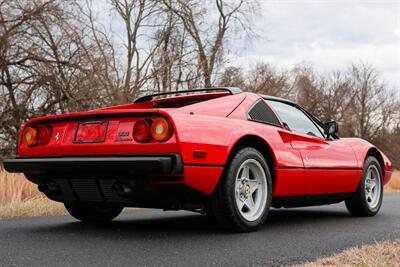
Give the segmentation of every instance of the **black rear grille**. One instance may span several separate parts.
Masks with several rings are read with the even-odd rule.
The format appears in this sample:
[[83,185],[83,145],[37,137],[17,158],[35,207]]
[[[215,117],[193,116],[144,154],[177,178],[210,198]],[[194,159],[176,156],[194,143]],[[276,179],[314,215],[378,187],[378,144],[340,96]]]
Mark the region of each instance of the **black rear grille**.
[[98,187],[95,179],[71,179],[71,182],[78,198],[82,201],[104,201],[102,196]]
[[275,114],[272,110],[263,100],[259,100],[250,110],[248,113],[249,119],[255,121],[274,125],[279,126],[281,126],[279,120]]
[[[55,178],[51,177],[39,177],[38,181],[39,183],[39,188],[50,198],[57,201],[73,201],[77,200],[81,201],[108,202],[125,202],[130,200],[120,196],[113,187],[121,184],[118,180],[110,178],[103,179],[89,178],[77,178],[59,177]],[[49,184],[53,190],[54,191],[49,191]]]
[[117,193],[114,191],[113,190],[113,186],[117,181],[114,179],[101,179],[103,180],[99,180],[99,183],[104,196],[108,202],[119,202],[124,200],[123,198],[119,197]]

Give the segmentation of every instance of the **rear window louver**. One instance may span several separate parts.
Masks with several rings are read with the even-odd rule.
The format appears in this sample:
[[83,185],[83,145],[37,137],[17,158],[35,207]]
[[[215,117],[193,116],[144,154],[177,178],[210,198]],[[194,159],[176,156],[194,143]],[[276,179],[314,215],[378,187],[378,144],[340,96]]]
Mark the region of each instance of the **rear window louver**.
[[277,126],[281,126],[279,119],[277,118],[275,114],[272,110],[263,100],[259,100],[250,110],[248,113],[249,119],[255,121],[273,125]]

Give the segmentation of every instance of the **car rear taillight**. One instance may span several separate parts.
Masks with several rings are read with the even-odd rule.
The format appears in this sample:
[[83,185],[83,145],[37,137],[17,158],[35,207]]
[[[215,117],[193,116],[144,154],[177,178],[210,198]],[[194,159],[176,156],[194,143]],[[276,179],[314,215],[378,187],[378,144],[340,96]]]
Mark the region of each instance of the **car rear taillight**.
[[29,147],[35,146],[36,145],[38,140],[37,139],[37,129],[33,127],[26,127],[23,133],[23,139],[25,144]]
[[172,133],[172,127],[170,123],[167,119],[161,118],[154,119],[141,119],[135,122],[133,129],[133,137],[136,142],[144,143],[152,140],[153,138],[155,141],[162,142],[166,141],[171,137]]
[[23,139],[25,144],[29,147],[38,146],[42,146],[47,145],[50,139],[52,134],[52,130],[51,126],[40,126],[36,127],[26,127],[23,133]]
[[150,128],[151,121],[142,119],[137,121],[136,121],[133,128],[133,138],[134,138],[136,142],[142,142],[140,143],[147,142],[152,138]]
[[47,145],[50,140],[50,139],[52,135],[52,128],[49,126],[39,126],[37,132],[37,141],[38,145],[42,146]]
[[153,138],[154,139],[159,142],[163,142],[169,139],[172,133],[172,127],[169,121],[163,118],[158,118],[154,120],[151,126],[151,134]]

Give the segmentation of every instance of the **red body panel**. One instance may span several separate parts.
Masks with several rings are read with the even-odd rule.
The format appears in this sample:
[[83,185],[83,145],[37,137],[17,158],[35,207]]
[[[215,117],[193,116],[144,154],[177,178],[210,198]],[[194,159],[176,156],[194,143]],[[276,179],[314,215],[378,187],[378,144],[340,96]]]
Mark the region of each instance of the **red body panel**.
[[[360,181],[363,164],[367,154],[374,146],[364,140],[352,138],[329,141],[314,137],[294,133],[282,127],[247,120],[247,112],[261,96],[250,93],[242,93],[235,95],[220,94],[180,97],[185,100],[209,100],[181,107],[160,109],[154,107],[172,100],[160,100],[114,107],[85,112],[45,117],[31,120],[24,127],[49,123],[53,128],[52,136],[47,146],[28,147],[20,140],[18,154],[23,157],[110,155],[163,154],[174,153],[181,154],[184,166],[182,183],[206,195],[210,195],[217,184],[230,154],[235,145],[245,136],[257,137],[265,143],[265,148],[271,153],[274,179],[273,196],[311,195],[348,192],[354,192]],[[140,118],[155,118],[164,116],[171,122],[173,129],[172,137],[166,142],[137,143],[132,138],[133,123]],[[96,143],[73,143],[78,122],[107,120],[108,127],[104,142]],[[384,164],[385,183],[389,180],[393,167],[387,157],[381,153]],[[194,150],[199,150],[206,153],[205,157],[195,157]],[[129,132],[122,138],[118,135],[122,132]]]
[[368,153],[371,149],[377,150],[382,158],[383,168],[384,172],[383,173],[384,175],[383,180],[385,185],[390,179],[394,169],[394,166],[384,153],[383,153],[377,148],[368,142],[362,139],[356,138],[346,138],[346,139],[351,146],[355,152],[355,155],[357,159],[358,165],[361,169]]
[[307,194],[306,179],[306,172],[301,168],[298,169],[294,168],[292,169],[276,169],[275,174],[275,179],[274,183],[273,196],[288,196],[305,195]]
[[216,186],[221,175],[224,167],[197,166],[184,166],[184,183],[188,186],[197,190],[198,191],[207,195],[211,194]]
[[[132,131],[134,123],[139,117],[119,117],[107,118],[108,126],[106,137],[104,142],[100,143],[73,143],[75,132],[79,122],[98,120],[87,117],[87,119],[79,120],[52,122],[51,124],[53,128],[53,135],[49,142],[46,146],[40,146],[31,148],[20,142],[19,151],[19,156],[64,156],[87,155],[110,155],[133,154],[152,154],[175,153],[179,153],[180,149],[175,134],[166,143],[159,143],[152,141],[146,145],[135,142],[132,137]],[[117,134],[122,131],[129,132],[129,136],[124,136],[124,138],[130,138],[130,141],[124,141],[124,139],[119,138]],[[54,138],[56,134],[60,135],[58,139]],[[152,114],[149,118],[155,117]]]
[[293,148],[301,153],[305,170],[306,170],[307,194],[313,195],[320,194],[325,194],[339,192],[355,192],[361,177],[361,167],[358,166],[358,163],[352,148],[349,145],[346,139],[342,139],[330,141],[319,138],[301,134],[291,133],[292,137],[291,143]]

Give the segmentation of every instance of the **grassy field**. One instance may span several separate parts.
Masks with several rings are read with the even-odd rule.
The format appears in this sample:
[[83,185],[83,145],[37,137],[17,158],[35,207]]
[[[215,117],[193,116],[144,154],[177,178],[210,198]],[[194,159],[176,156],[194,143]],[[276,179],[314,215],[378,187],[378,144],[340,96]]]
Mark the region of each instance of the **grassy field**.
[[399,266],[400,260],[400,240],[395,241],[387,241],[379,243],[372,245],[363,246],[350,249],[336,255],[330,257],[319,259],[313,262],[310,262],[294,266],[299,267],[335,266],[339,267],[352,266],[375,267],[392,267]]
[[[57,202],[52,201],[48,199],[41,193],[37,189],[36,185],[26,180],[22,174],[11,174],[4,171],[0,171],[0,219],[8,218],[23,217],[66,214],[63,205]],[[385,187],[385,192],[392,193],[400,192],[400,171],[396,171],[393,176],[392,180]]]
[[11,174],[0,170],[0,219],[14,218],[19,217],[25,217],[67,214],[62,204],[57,202],[52,201],[46,198],[42,193],[38,191],[36,185],[26,180],[22,174]]
[[392,192],[396,193],[400,193],[400,170],[398,170],[394,172],[392,178],[389,182],[389,183],[385,185],[385,192],[388,193],[392,193]]

